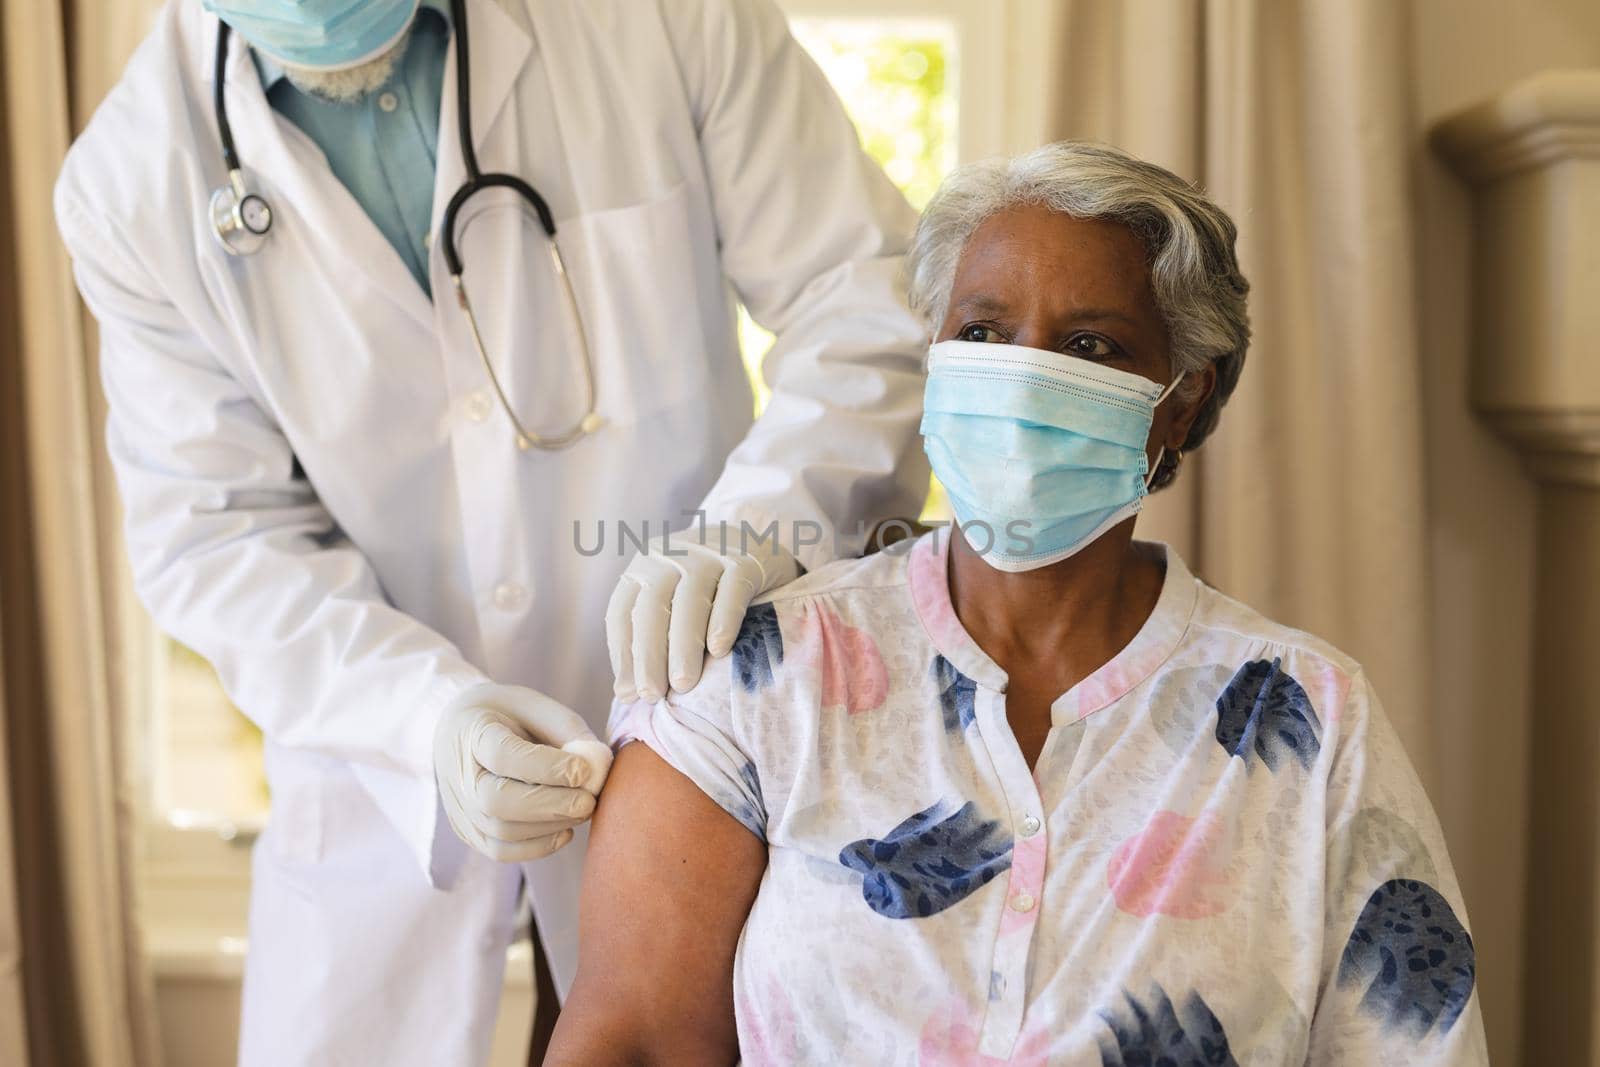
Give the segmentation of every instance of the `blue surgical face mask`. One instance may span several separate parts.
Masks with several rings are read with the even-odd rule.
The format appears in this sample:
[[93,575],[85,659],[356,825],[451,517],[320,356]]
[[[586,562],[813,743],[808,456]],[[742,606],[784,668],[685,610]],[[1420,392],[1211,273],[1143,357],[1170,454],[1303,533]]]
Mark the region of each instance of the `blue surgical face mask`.
[[967,543],[995,568],[1010,572],[1029,570],[1065,559],[1141,509],[1150,478],[1145,449],[1155,410],[1182,378],[1181,373],[1167,388],[1145,378],[1071,356],[1010,345],[948,341],[931,347],[921,431],[933,471],[945,488]]
[[382,55],[401,39],[415,15],[421,0],[204,0],[204,8],[214,13],[256,49],[287,65],[318,71],[334,71],[354,67]]

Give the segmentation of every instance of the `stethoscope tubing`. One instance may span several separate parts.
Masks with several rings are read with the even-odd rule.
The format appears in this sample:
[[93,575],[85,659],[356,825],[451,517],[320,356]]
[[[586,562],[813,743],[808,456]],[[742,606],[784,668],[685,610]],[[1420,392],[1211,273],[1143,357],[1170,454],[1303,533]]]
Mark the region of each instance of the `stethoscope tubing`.
[[[597,410],[597,387],[594,364],[575,291],[556,239],[557,231],[553,213],[543,196],[530,184],[515,175],[481,171],[472,137],[469,51],[465,0],[450,0],[455,39],[459,146],[466,178],[448,202],[441,219],[441,250],[459,305],[467,319],[472,341],[499,403],[515,431],[518,449],[556,450],[567,447],[605,425]],[[490,188],[509,188],[532,208],[545,235],[549,257],[562,290],[563,303],[580,348],[585,401],[584,413],[577,422],[558,434],[538,434],[526,428],[517,415],[488,354],[465,284],[463,262],[457,242],[457,221],[465,204],[475,195]],[[223,158],[237,203],[248,196],[225,103],[224,80],[231,27],[220,21],[215,62],[213,103]],[[216,235],[234,255],[242,252],[230,246],[221,228]]]

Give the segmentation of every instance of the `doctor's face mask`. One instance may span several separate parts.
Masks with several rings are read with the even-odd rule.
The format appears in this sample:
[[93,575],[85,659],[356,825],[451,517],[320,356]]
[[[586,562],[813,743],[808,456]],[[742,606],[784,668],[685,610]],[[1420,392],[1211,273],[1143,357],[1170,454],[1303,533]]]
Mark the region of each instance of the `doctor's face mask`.
[[1152,475],[1145,449],[1156,409],[1178,385],[1181,373],[1166,388],[1139,375],[1055,353],[1008,344],[945,341],[931,347],[921,431],[933,472],[944,486],[968,543],[992,566],[1006,572],[1028,571],[1069,557],[1141,509]]
[[283,64],[313,71],[339,71],[357,67],[384,55],[406,35],[421,0],[204,0],[204,5],[255,48]]

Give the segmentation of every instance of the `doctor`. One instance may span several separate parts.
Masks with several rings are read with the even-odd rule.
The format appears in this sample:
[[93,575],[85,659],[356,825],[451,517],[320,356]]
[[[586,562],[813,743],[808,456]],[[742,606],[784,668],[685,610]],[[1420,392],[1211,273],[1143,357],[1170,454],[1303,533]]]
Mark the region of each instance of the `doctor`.
[[[256,850],[240,1054],[242,1064],[480,1064],[485,1056],[519,894],[526,885],[557,987],[573,979],[577,899],[588,815],[608,761],[597,741],[618,667],[622,690],[654,693],[695,680],[705,643],[722,653],[751,596],[829,558],[834,542],[790,543],[791,522],[843,527],[914,510],[926,481],[916,450],[922,332],[901,300],[896,274],[914,216],[860,148],[843,111],[770,0],[296,0],[173,0],[65,161],[56,208],[84,298],[100,322],[109,447],[120,482],[135,580],[158,624],[214,663],[234,701],[263,728],[274,814]],[[720,558],[679,535],[661,555],[663,522],[689,527],[698,507],[708,523],[783,524],[784,540]],[[773,399],[755,423],[735,337],[734,297],[778,336],[765,368]],[[615,524],[651,522],[656,554],[629,561]]]

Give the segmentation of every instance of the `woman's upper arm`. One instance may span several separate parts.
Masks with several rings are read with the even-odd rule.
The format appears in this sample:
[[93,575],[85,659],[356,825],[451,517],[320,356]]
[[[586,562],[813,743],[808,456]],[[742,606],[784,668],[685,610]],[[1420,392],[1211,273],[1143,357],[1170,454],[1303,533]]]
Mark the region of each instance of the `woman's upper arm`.
[[594,815],[581,895],[579,973],[560,1017],[550,1055],[552,1065],[733,1063],[738,1059],[733,1007],[732,974],[735,949],[766,865],[766,845],[645,744],[632,742],[619,753]]

